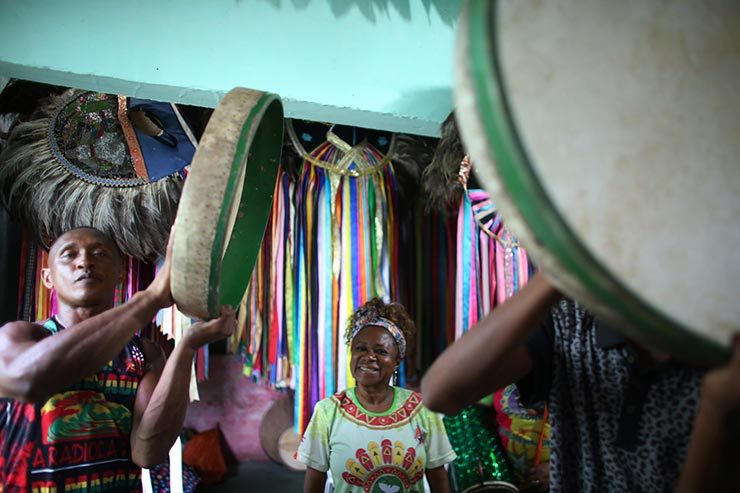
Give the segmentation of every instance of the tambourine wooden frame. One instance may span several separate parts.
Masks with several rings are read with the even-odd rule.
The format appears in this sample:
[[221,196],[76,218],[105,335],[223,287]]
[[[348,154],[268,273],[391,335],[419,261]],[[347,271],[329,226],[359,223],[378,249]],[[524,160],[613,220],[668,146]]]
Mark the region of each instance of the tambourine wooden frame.
[[185,183],[177,215],[172,264],[172,293],[179,310],[188,315],[203,319],[211,319],[219,315],[221,305],[238,306],[246,290],[262,240],[273,200],[274,189],[282,146],[283,126],[283,111],[280,99],[276,95],[237,87],[229,92],[215,110],[200,141]]

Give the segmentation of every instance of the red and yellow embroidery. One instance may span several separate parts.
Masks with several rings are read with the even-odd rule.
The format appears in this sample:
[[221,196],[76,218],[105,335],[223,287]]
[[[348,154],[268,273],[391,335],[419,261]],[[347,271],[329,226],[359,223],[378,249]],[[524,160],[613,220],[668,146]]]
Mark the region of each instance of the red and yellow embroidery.
[[405,450],[403,442],[397,441],[393,445],[390,439],[384,439],[379,446],[375,441],[369,443],[367,449],[360,448],[355,452],[356,459],[349,459],[346,464],[347,471],[342,473],[342,480],[354,486],[361,487],[367,493],[404,493],[415,484],[422,479],[424,472],[424,460],[420,457],[416,457],[415,449],[410,447]]
[[417,392],[412,392],[403,404],[397,410],[390,414],[381,416],[370,415],[359,408],[347,394],[345,390],[334,395],[332,398],[338,406],[340,411],[344,417],[358,424],[373,428],[386,429],[395,428],[406,424],[414,416],[418,413],[421,408],[421,397]]

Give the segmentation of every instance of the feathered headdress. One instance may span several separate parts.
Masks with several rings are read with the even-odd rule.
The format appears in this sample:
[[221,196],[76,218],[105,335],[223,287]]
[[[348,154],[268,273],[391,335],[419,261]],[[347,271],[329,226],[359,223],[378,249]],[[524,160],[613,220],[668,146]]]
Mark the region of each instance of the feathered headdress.
[[423,172],[421,181],[424,191],[427,196],[426,206],[427,210],[443,213],[451,213],[451,207],[455,206],[464,192],[469,172],[469,167],[465,170],[466,176],[461,180],[461,166],[466,154],[457,127],[454,116],[452,112],[443,123],[441,129],[441,135],[430,164]]
[[76,90],[70,90],[60,96],[54,96],[39,108],[31,120],[16,125],[0,158],[0,193],[8,209],[32,229],[42,244],[48,247],[51,241],[68,230],[80,227],[93,227],[110,235],[124,254],[148,261],[154,260],[164,251],[170,227],[174,220],[184,177],[183,173],[195,152],[195,142],[187,126],[174,105],[113,95]]

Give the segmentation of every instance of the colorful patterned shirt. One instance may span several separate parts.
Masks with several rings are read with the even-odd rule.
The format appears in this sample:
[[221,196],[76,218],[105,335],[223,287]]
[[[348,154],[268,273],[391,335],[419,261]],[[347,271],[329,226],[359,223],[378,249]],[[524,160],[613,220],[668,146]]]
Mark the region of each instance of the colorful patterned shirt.
[[[528,475],[529,469],[533,467],[537,459],[542,463],[550,461],[551,445],[551,425],[544,420],[544,401],[526,407],[520,403],[518,390],[516,385],[510,385],[495,392],[493,398],[493,405],[495,409],[498,426],[498,433],[502,446],[519,481],[523,482]],[[537,456],[541,438],[542,445],[538,457]]]
[[336,493],[362,492],[377,493],[391,493],[424,492],[423,476],[426,469],[436,468],[454,460],[456,456],[450,444],[441,418],[424,407],[421,402],[421,394],[393,386],[394,400],[388,411],[381,413],[375,413],[365,410],[357,399],[354,388],[338,393],[317,403],[297,453],[298,460],[317,470],[324,472],[331,469]]
[[[25,403],[9,399],[0,399],[0,493],[26,492],[41,493],[59,493],[67,491],[106,492],[128,492],[141,491],[140,468],[131,461],[130,436],[135,396],[140,381],[144,375],[145,363],[140,340],[134,337],[117,358],[109,362],[97,373],[83,379],[64,391],[53,395],[44,403]],[[54,334],[63,328],[51,318],[43,326]]]

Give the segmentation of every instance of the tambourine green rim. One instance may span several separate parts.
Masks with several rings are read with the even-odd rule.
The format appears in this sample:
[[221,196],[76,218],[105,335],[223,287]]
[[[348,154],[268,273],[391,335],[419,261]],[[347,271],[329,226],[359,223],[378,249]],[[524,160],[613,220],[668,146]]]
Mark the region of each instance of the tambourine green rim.
[[[281,100],[276,94],[264,93],[251,110],[242,127],[232,162],[229,178],[218,220],[211,255],[211,269],[209,279],[208,308],[209,316],[218,317],[221,305],[230,305],[235,308],[239,305],[248,285],[262,241],[273,201],[274,188],[282,147],[283,114]],[[239,210],[247,209],[248,213],[237,215],[229,240],[225,238],[231,207],[241,170],[242,162],[247,159]],[[223,253],[223,242],[228,240],[228,246]]]
[[469,74],[474,88],[476,107],[488,109],[477,113],[489,144],[496,158],[496,166],[503,185],[516,204],[519,212],[540,244],[544,245],[561,265],[580,280],[593,297],[612,307],[634,326],[639,327],[648,340],[660,341],[661,347],[678,356],[697,363],[715,364],[729,359],[729,350],[710,340],[701,337],[643,302],[602,266],[576,237],[556,210],[537,177],[524,145],[520,139],[505,91],[505,87],[498,56],[497,33],[497,2],[469,1],[467,10]]

